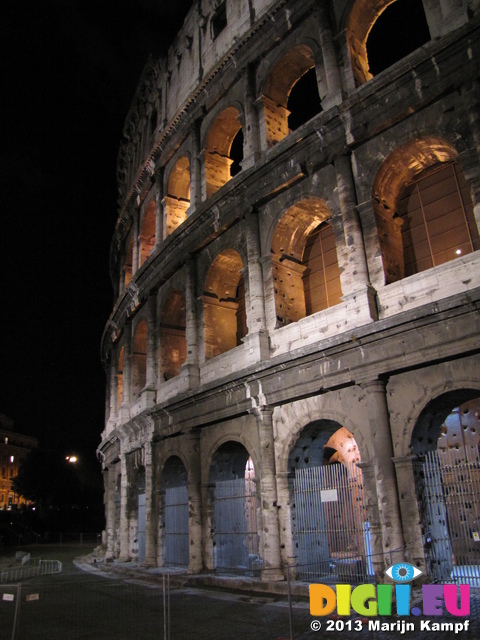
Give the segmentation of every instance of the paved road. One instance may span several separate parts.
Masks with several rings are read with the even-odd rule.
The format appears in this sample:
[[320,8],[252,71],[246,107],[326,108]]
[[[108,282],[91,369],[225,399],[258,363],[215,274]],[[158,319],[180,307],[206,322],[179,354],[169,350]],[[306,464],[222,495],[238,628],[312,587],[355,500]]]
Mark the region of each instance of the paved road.
[[[62,549],[60,558],[63,563],[63,574],[32,579],[21,583],[21,595],[16,627],[15,640],[165,640],[165,624],[162,579],[159,575],[153,582],[151,575],[117,576],[98,571],[93,574],[82,571],[73,565],[73,558],[79,554],[79,549]],[[172,589],[170,596],[170,640],[194,639],[199,640],[268,640],[289,639],[289,620],[287,603],[282,599],[262,598],[189,588]],[[312,620],[307,603],[296,603],[293,609],[294,640],[345,639],[380,640],[403,637],[413,640],[432,640],[457,637],[466,640],[478,640],[480,636],[478,601],[476,601],[475,619],[471,619],[471,628],[456,635],[452,632],[419,632],[420,620],[414,619],[415,631],[403,634],[402,629],[392,632],[371,631],[365,623],[360,631],[346,629],[346,621],[328,623],[333,627],[345,625],[343,630],[326,631],[327,621],[322,620],[323,629],[320,633],[309,630]],[[2,599],[0,603],[0,640],[11,640],[16,602]],[[1,585],[0,594],[15,594],[15,589]],[[441,621],[456,621],[441,617]]]

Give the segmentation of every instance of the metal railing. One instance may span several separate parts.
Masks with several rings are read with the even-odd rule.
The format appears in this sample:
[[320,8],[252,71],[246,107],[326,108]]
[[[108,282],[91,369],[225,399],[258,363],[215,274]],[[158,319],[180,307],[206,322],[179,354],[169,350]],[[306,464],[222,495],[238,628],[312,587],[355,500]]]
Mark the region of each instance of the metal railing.
[[6,569],[0,572],[0,583],[8,583],[15,582],[29,578],[36,577],[42,575],[47,575],[59,573],[62,571],[62,562],[55,560],[49,560],[39,559],[37,565],[23,565],[19,567]]

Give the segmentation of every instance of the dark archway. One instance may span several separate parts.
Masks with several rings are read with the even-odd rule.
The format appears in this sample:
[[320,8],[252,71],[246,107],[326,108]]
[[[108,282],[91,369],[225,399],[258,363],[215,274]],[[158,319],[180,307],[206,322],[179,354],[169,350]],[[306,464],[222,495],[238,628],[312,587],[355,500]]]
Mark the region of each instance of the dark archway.
[[420,415],[412,435],[411,447],[417,458],[414,468],[427,569],[432,579],[443,581],[466,581],[475,586],[480,586],[480,557],[478,551],[480,528],[480,395],[478,390],[462,389],[444,394],[428,403]]

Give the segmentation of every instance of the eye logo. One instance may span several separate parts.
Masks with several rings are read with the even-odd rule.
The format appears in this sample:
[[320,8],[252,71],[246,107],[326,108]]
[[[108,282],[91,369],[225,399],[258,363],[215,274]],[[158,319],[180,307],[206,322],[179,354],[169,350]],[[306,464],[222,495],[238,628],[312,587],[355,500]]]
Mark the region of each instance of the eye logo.
[[385,572],[387,576],[396,582],[401,583],[406,583],[411,581],[423,574],[423,572],[416,567],[408,563],[396,563],[388,568]]

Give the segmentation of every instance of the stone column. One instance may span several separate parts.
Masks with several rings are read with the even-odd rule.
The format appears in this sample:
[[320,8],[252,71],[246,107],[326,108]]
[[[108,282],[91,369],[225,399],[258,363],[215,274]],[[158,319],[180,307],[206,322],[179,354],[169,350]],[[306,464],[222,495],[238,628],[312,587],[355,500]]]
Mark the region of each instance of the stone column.
[[122,421],[127,421],[130,417],[131,388],[132,368],[131,360],[132,356],[132,328],[131,323],[127,323],[124,328],[124,344],[123,375],[123,389],[122,404],[120,408],[120,417]]
[[281,563],[279,525],[277,499],[276,474],[273,428],[273,409],[268,407],[263,407],[252,410],[257,420],[259,451],[259,457],[261,464],[259,481],[260,491],[260,502],[261,524],[262,528],[260,532],[261,556],[263,561],[262,580],[267,581],[276,581],[284,579]]
[[426,571],[426,565],[424,551],[422,531],[413,467],[413,462],[416,456],[406,456],[393,458],[399,490],[400,505],[406,548],[406,560]]
[[[283,567],[295,565],[297,555],[294,548],[293,543],[292,517],[291,508],[291,496],[289,482],[289,476],[287,472],[279,473],[277,469],[276,475],[277,495],[277,503],[279,524],[281,561]],[[295,572],[292,568],[291,575],[293,580],[295,577]]]
[[121,488],[120,486],[120,523],[119,527],[120,551],[119,561],[128,561],[130,558],[129,531],[129,475],[128,471],[127,458],[126,454],[122,452],[120,456]]
[[273,279],[273,267],[271,253],[268,254],[260,259],[262,268],[263,278],[264,302],[266,326],[269,331],[273,331],[276,327],[276,312],[275,289]]
[[196,288],[195,273],[196,265],[194,259],[190,258],[185,262],[185,304],[186,326],[186,342],[187,352],[185,364],[197,365],[198,361],[197,342],[198,344],[197,329],[196,306]]
[[378,506],[378,501],[375,478],[375,470],[373,465],[368,462],[361,462],[356,464],[362,471],[365,493],[366,504],[370,525],[370,538],[372,553],[371,560],[375,576],[379,581],[383,581],[385,566],[382,538],[382,532],[379,515]]
[[319,20],[320,42],[322,51],[323,63],[327,86],[328,94],[322,101],[322,108],[325,110],[337,104],[341,103],[343,98],[342,91],[342,83],[339,66],[332,33],[327,3],[318,3]]
[[404,540],[393,458],[393,448],[386,395],[385,383],[380,379],[362,384],[362,388],[367,392],[365,400],[370,424],[370,438],[374,448],[372,461],[375,477],[379,519],[381,529],[384,558],[386,566],[405,560]]
[[197,347],[197,352],[198,362],[199,366],[203,364],[206,360],[205,353],[205,344],[204,321],[204,300],[203,295],[195,297],[195,313],[196,325]]
[[356,195],[351,166],[350,156],[340,155],[335,158],[334,163],[336,174],[338,193],[344,231],[347,254],[347,263],[348,279],[344,278],[342,282],[345,294],[363,288],[369,284],[367,265],[362,231],[359,217],[356,207]]
[[[473,82],[471,89],[465,93],[465,101],[469,122],[478,156],[480,156],[480,83],[478,80]],[[478,230],[480,228],[480,179],[478,175],[478,158],[473,158],[468,164],[471,166],[466,167],[462,156],[462,166],[464,170],[465,176],[470,186],[470,190],[473,204],[475,218]]]
[[116,362],[115,360],[109,364],[108,369],[109,400],[109,417],[108,422],[109,422],[117,418],[118,413],[117,400],[118,402],[117,385],[117,369]]
[[105,560],[113,559],[114,555],[115,521],[115,500],[116,478],[116,466],[113,464],[107,467],[104,471],[104,482],[105,492],[104,497],[106,525],[105,526],[106,537],[105,546],[106,546],[105,555]]
[[191,128],[191,150],[190,183],[190,207],[193,211],[199,206],[202,200],[202,176],[201,157],[200,134],[200,122],[196,121]]
[[195,432],[191,432],[186,436],[190,464],[188,472],[188,491],[189,513],[189,558],[188,573],[198,573],[202,571],[203,565],[202,509],[201,472],[201,461],[200,434]]
[[145,566],[156,566],[157,528],[157,521],[155,505],[155,470],[154,459],[152,451],[152,441],[147,441],[144,446],[145,482],[145,507],[146,517],[145,552]]
[[260,154],[260,139],[259,120],[256,101],[255,74],[251,64],[248,68],[245,79],[246,83],[245,98],[245,116],[244,139],[244,158],[241,164],[244,170],[254,165],[259,160]]
[[146,359],[146,381],[145,386],[148,391],[155,392],[156,386],[156,334],[157,330],[156,309],[156,296],[153,294],[148,297],[147,332]]
[[248,283],[250,303],[250,307],[247,317],[247,321],[249,332],[252,333],[266,329],[264,292],[263,283],[263,273],[260,258],[260,236],[258,215],[258,211],[251,211],[246,214],[246,226],[248,269]]
[[199,378],[198,363],[198,330],[196,300],[195,294],[196,290],[196,285],[195,274],[196,264],[194,259],[188,258],[185,264],[185,295],[186,343],[186,359],[181,368],[188,371],[188,384],[190,389],[198,385]]
[[341,59],[340,70],[342,81],[342,85],[345,92],[349,94],[356,90],[356,83],[351,61],[349,48],[347,40],[347,33],[345,29],[335,36],[335,40],[337,43],[340,50],[340,55]]
[[164,221],[162,201],[164,197],[164,167],[158,167],[155,172],[155,182],[157,189],[155,213],[155,248],[159,247],[165,239],[163,229]]
[[138,245],[139,231],[139,210],[135,209],[133,218],[132,231],[133,248],[132,261],[132,279],[139,267],[139,249]]

